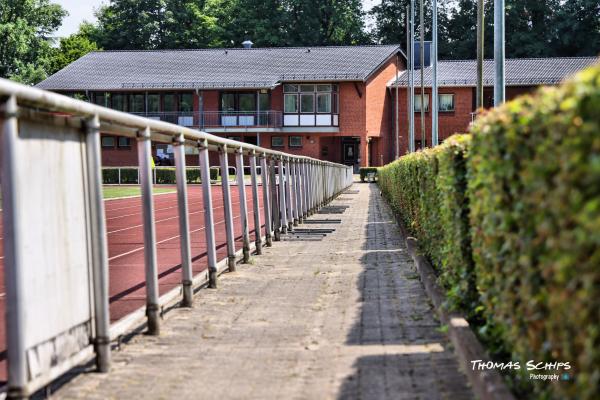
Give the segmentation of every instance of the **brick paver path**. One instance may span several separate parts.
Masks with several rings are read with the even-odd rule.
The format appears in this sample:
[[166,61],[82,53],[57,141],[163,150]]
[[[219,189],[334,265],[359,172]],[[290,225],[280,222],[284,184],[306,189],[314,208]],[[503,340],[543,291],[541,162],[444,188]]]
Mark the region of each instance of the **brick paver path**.
[[320,213],[310,217],[312,221],[328,219],[330,223],[304,224],[301,229],[336,229],[321,240],[314,240],[316,235],[303,235],[304,239],[277,243],[234,273],[222,275],[217,290],[202,290],[196,295],[194,309],[176,309],[166,315],[160,338],[137,335],[119,351],[115,351],[112,371],[108,374],[81,374],[54,393],[53,398],[119,399],[453,399],[473,398],[471,392],[434,314],[390,212],[375,184],[355,184]]

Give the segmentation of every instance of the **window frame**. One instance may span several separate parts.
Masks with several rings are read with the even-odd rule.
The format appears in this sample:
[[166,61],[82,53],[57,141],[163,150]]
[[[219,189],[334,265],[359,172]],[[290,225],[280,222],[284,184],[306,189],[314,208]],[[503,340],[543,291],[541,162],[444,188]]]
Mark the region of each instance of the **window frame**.
[[[417,111],[417,105],[416,98],[420,98],[421,96],[420,92],[419,94],[415,94],[413,98],[413,104],[414,112],[416,113],[420,113],[422,109],[418,109]],[[425,93],[425,98],[427,99],[425,111],[423,112],[428,113],[430,110],[430,97],[429,93]]]
[[[101,138],[101,148],[106,149],[112,148],[114,149],[116,145],[116,143],[115,136],[109,135],[102,135]],[[112,141],[112,145],[108,145],[103,142],[107,139]]]
[[455,94],[453,93],[441,93],[438,95],[440,100],[442,96],[451,96],[452,98],[452,109],[446,110],[444,110],[440,109],[441,103],[442,102],[438,100],[438,111],[446,113],[447,112],[455,112]]
[[[131,138],[122,136],[118,136],[116,142],[116,147],[119,148],[131,148]],[[126,144],[121,144],[121,140],[126,140]]]
[[[288,138],[288,147],[291,148],[302,148],[303,146],[303,141],[302,139],[303,137],[299,135],[290,135]],[[300,144],[292,144],[292,138],[299,139]]]
[[[285,141],[283,136],[271,136],[271,148],[284,148],[285,146]],[[279,139],[281,140],[281,144],[279,146],[278,144],[274,144],[274,139]]]

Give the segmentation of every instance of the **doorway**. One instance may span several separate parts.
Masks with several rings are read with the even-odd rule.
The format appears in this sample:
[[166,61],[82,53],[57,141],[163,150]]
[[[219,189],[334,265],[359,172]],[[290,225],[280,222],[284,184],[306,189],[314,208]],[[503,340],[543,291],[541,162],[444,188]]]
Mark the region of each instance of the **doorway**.
[[354,173],[358,173],[358,169],[361,161],[360,157],[359,148],[360,138],[344,137],[342,140],[342,160],[343,164],[348,165],[353,165]]

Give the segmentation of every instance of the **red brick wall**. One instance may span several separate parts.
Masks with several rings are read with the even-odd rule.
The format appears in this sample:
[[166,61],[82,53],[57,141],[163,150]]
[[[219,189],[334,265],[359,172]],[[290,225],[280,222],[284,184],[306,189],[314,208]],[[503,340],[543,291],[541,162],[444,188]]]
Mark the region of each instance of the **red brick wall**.
[[[471,120],[471,115],[473,104],[473,90],[469,87],[441,87],[438,94],[454,94],[455,111],[451,112],[438,112],[439,139],[441,141],[455,133],[460,132],[465,132]],[[399,88],[399,123],[400,145],[400,155],[404,154],[408,152],[408,126],[407,103],[407,95],[406,88]],[[426,140],[429,147],[431,144],[431,112],[425,112]],[[421,127],[420,112],[414,112],[415,134],[415,140],[420,140],[421,136]],[[430,98],[431,104],[431,89],[426,87],[425,92]],[[415,95],[420,95],[420,88],[415,88]],[[395,100],[395,88],[391,91],[391,95]]]
[[203,103],[203,111],[219,111],[219,99],[220,101],[219,91],[215,90],[209,91],[202,91]]
[[366,84],[365,97],[366,95],[366,134],[370,137],[374,137],[385,136],[389,129],[389,125],[390,99],[387,95],[387,84],[396,75],[396,58],[394,57],[381,67],[380,71],[369,79]]
[[339,131],[338,136],[358,136],[365,137],[366,129],[366,97],[365,84],[361,82],[341,82],[339,85]]

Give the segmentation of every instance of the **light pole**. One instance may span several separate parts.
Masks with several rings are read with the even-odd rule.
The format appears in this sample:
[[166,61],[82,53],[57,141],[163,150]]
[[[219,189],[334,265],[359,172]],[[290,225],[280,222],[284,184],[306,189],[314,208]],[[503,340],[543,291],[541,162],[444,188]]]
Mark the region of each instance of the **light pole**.
[[477,77],[476,100],[476,111],[483,107],[483,74],[484,52],[484,0],[478,0],[477,7]]
[[432,100],[431,104],[432,110],[432,147],[438,145],[438,93],[437,70],[438,53],[437,40],[438,27],[437,24],[437,0],[432,0],[432,45],[431,49],[432,67]]
[[420,67],[421,89],[421,105],[420,109],[421,125],[421,148],[425,150],[426,144],[425,119],[424,100],[425,96],[424,81],[424,58],[425,54],[424,45],[424,0],[420,0]]
[[504,13],[505,7],[505,0],[494,0],[494,55],[495,69],[494,92],[494,106],[498,106],[505,101],[505,17]]

